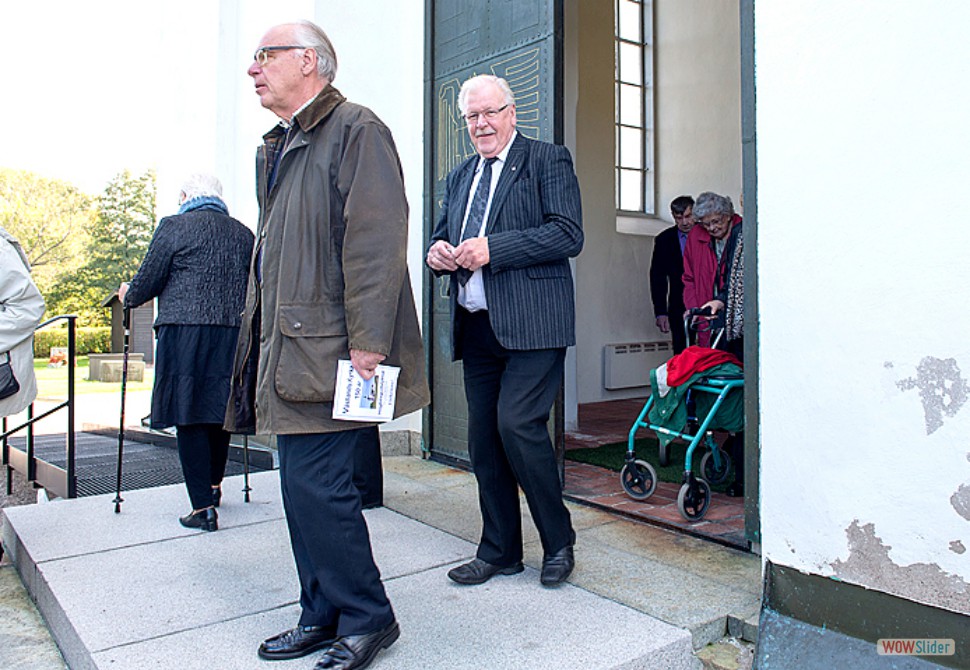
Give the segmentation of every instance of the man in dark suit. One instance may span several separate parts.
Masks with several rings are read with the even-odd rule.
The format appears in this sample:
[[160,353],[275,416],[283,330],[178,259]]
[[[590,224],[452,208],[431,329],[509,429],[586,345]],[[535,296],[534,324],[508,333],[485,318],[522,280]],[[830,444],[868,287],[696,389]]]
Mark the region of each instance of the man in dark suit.
[[481,584],[495,575],[521,573],[523,552],[518,487],[523,489],[544,550],[540,583],[552,587],[564,582],[573,569],[575,532],[562,498],[557,462],[547,428],[550,410],[562,382],[565,348],[575,344],[575,312],[573,283],[568,259],[579,254],[584,241],[579,186],[567,148],[529,139],[517,133],[514,97],[505,79],[483,74],[463,83],[458,102],[477,153],[450,172],[441,215],[432,235],[426,262],[437,274],[451,273],[452,339],[454,360],[462,359],[468,411],[468,440],[471,463],[478,483],[483,528],[476,559],[451,570],[447,576],[460,584]]
[[650,288],[657,327],[664,333],[670,333],[674,352],[679,353],[686,348],[686,335],[683,325],[684,304],[683,295],[683,253],[688,234],[694,224],[692,213],[694,201],[690,196],[683,195],[674,199],[669,205],[676,225],[666,229],[656,237],[650,268]]

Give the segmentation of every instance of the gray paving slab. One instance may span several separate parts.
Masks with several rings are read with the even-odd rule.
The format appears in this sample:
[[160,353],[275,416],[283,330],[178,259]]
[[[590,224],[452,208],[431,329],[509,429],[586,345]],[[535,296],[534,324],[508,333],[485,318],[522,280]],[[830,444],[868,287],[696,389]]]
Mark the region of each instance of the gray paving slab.
[[689,629],[695,633],[694,647],[698,648],[724,636],[727,631],[727,613],[748,607],[759,600],[746,593],[701,577],[679,567],[636,556],[591,542],[585,542],[581,532],[576,545],[583,550],[583,569],[577,571],[571,581],[578,585],[599,593],[608,593],[617,601],[680,627]]
[[[22,567],[63,651],[74,668],[212,667],[213,653],[222,667],[261,667],[253,651],[258,641],[292,625],[297,617],[297,584],[274,473],[264,473],[252,482],[261,492],[250,505],[228,505],[220,511],[220,532],[211,534],[187,531],[173,522],[185,503],[181,485],[127,493],[122,513],[114,515],[109,495],[24,508],[9,516],[7,525],[24,549]],[[479,588],[461,588],[446,580],[447,568],[474,555],[476,545],[385,508],[366,512],[377,561],[401,621],[420,622],[387,657],[387,667],[479,667],[484,654],[492,667],[663,668],[691,667],[689,634],[648,616],[575,587],[556,590],[541,589],[535,569]],[[617,630],[643,632],[617,645]],[[73,537],[64,528],[89,529]],[[456,644],[468,647],[456,658]],[[417,631],[436,631],[433,637]]]
[[211,670],[215,668],[230,670],[309,670],[314,664],[313,657],[281,663],[260,660],[256,653],[260,641],[292,626],[299,616],[299,606],[292,605],[287,607],[253,614],[132,644],[95,652],[91,655],[94,668],[103,669],[130,670]]
[[38,612],[22,587],[14,566],[4,561],[0,561],[0,642],[0,666],[6,670],[63,670],[66,666],[58,650],[49,635]]
[[[695,650],[726,635],[731,616],[743,619],[756,618],[760,609],[761,564],[758,556],[653,526],[616,517],[599,509],[567,503],[577,532],[577,567],[569,581],[589,590],[691,631]],[[389,505],[423,521],[474,542],[480,532],[476,484],[469,474],[428,460],[385,458],[385,497]],[[524,501],[522,508],[526,564],[536,567],[540,564],[542,551]]]
[[[259,525],[183,537],[42,563],[37,567],[86,648],[94,651],[209,624],[232,617],[287,605],[295,601],[297,579],[284,521],[279,520]],[[258,545],[252,541],[256,533],[259,537]]]
[[[219,533],[190,532],[173,522],[176,507],[159,518],[158,509],[171,500],[170,492],[159,488],[159,505],[139,505],[137,499],[118,516],[103,505],[80,504],[84,500],[30,507],[10,521],[15,528],[26,527],[20,541],[27,547],[39,529],[49,528],[48,523],[32,524],[33,518],[53,516],[61,519],[66,508],[74,508],[72,525],[98,527],[124,517],[139,525],[161,525],[155,540],[123,545],[130,539],[117,533],[117,528],[97,535],[96,541],[88,542],[85,554],[73,546],[58,551],[49,537],[42,542],[49,558],[35,562],[35,583],[42,582],[86,649],[99,650],[212,623],[293,603],[298,597],[298,581],[289,548],[288,533],[279,503],[269,502],[241,506],[233,523],[233,505],[221,510]],[[444,565],[472,556],[475,546],[386,509],[374,509],[365,513],[373,539],[375,557],[386,579]],[[152,597],[132,597],[133,591],[152,593]],[[115,549],[106,547],[112,539],[123,543]]]
[[[447,568],[474,555],[480,525],[474,481],[469,474],[413,457],[385,458],[386,508],[366,511],[376,558],[402,625],[402,640],[380,659],[375,668],[645,668],[697,668],[691,652],[700,629],[724,627],[726,612],[743,609],[757,588],[756,557],[737,557],[724,548],[673,544],[665,550],[654,545],[670,541],[669,534],[570,504],[578,534],[576,571],[564,588],[549,590],[537,584],[540,549],[526,511],[526,572],[477,587],[459,587],[446,579]],[[293,625],[298,615],[298,587],[280,502],[278,472],[253,474],[253,503],[246,505],[229,493],[241,487],[241,477],[227,479],[219,532],[211,534],[181,528],[176,519],[188,509],[182,485],[126,493],[122,514],[114,515],[110,495],[8,510],[3,539],[64,654],[73,669],[210,668],[281,667],[260,662],[254,651],[260,640]],[[313,666],[312,659],[285,664],[293,668]],[[668,591],[670,604],[654,595]]]
[[[495,580],[483,586],[471,588],[450,584],[441,571],[426,571],[385,581],[403,631],[400,640],[374,663],[375,670],[397,670],[420,668],[459,670],[479,670],[483,668],[544,670],[548,669],[687,670],[699,667],[691,655],[689,634],[573,586],[552,590],[539,587],[537,570],[528,569],[520,575]],[[293,606],[95,653],[98,668],[178,668],[182,670],[209,669],[216,658],[220,667],[241,668],[280,667],[260,660],[254,655],[257,642],[291,625],[300,612]],[[295,663],[294,667],[311,667],[313,658]]]
[[[3,509],[3,513],[18,529],[21,541],[29,545],[32,561],[40,562],[165,540],[178,536],[195,536],[199,531],[183,528],[177,518],[191,510],[183,484],[161,487],[124,492],[120,513],[114,514],[113,494],[66,500],[57,500],[43,505],[43,514],[37,513],[38,506],[23,506]],[[280,500],[278,472],[263,472],[251,475],[251,503],[244,504],[241,491],[243,477],[228,477],[223,484],[225,492],[219,519],[220,529],[283,518]],[[17,523],[26,518],[30,518],[30,523]]]
[[[422,522],[477,544],[481,534],[481,523],[477,487],[473,477],[468,473],[437,463],[411,458],[385,458],[385,502],[390,507]],[[526,563],[536,568],[540,565],[543,554],[537,530],[529,512],[524,496],[520,494],[520,507]],[[567,503],[572,519],[573,527],[578,531],[613,521],[614,517],[599,509]]]

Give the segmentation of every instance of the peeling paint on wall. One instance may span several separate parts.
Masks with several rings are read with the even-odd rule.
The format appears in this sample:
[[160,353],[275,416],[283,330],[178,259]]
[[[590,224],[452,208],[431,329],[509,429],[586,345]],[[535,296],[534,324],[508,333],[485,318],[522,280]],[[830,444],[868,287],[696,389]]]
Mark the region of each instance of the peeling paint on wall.
[[950,502],[956,512],[970,522],[970,484],[962,484],[950,498]]
[[[959,366],[954,358],[942,359],[931,357],[925,357],[920,362],[915,376],[897,382],[897,387],[904,391],[918,389],[924,412],[927,436],[931,434],[943,425],[944,416],[954,417],[966,402],[970,393],[970,387],[962,376]],[[887,362],[884,367],[889,368],[893,367],[892,362]]]
[[889,556],[890,546],[886,545],[875,533],[875,526],[871,522],[861,526],[858,520],[854,520],[846,530],[850,554],[846,561],[838,560],[830,564],[837,577],[856,584],[920,602],[970,615],[970,585],[958,576],[943,571],[937,564],[919,563],[903,566],[893,563]]
[[960,540],[955,540],[950,542],[949,547],[951,551],[957,554],[961,555],[966,552],[966,548]]

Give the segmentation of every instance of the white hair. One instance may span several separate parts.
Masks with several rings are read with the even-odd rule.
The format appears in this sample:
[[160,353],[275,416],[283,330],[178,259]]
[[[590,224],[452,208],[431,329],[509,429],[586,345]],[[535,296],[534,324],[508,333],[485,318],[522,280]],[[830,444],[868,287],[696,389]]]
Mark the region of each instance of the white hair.
[[319,76],[325,78],[332,83],[336,77],[337,69],[337,59],[334,48],[327,34],[317,25],[307,20],[301,20],[292,24],[294,41],[304,47],[314,49],[317,55],[317,71]]
[[200,197],[213,197],[222,198],[222,186],[219,180],[214,176],[201,173],[195,173],[186,178],[181,187],[181,191],[185,201]]
[[501,92],[504,98],[506,105],[515,105],[514,95],[508,83],[505,79],[489,74],[482,74],[470,78],[463,83],[460,89],[458,99],[459,110],[464,114],[466,110],[465,106],[469,92],[476,90],[484,85],[489,84],[496,86]]

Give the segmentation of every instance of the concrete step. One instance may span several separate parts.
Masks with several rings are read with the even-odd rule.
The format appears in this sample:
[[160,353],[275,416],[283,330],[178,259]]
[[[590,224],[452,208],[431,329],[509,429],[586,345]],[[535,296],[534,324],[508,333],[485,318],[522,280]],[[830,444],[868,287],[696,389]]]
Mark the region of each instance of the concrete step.
[[[227,478],[218,533],[203,533],[182,528],[176,519],[187,507],[184,489],[178,485],[126,492],[121,514],[113,514],[112,495],[4,509],[3,543],[69,665],[73,670],[172,668],[277,668],[254,654],[259,641],[295,624],[298,616],[298,586],[280,501],[278,472],[253,474],[253,502],[243,504],[241,477]],[[377,561],[402,628],[402,640],[376,660],[374,668],[446,668],[458,670],[482,668],[696,670],[691,632],[570,583],[556,590],[540,587],[535,562],[519,575],[494,579],[481,587],[460,587],[446,580],[447,569],[474,556],[475,545],[459,536],[384,507],[366,512]]]

